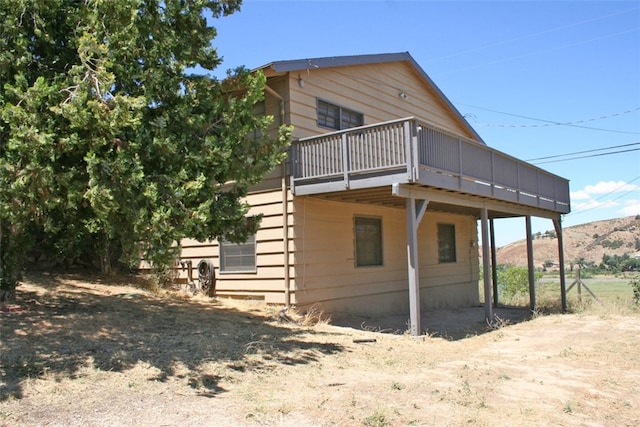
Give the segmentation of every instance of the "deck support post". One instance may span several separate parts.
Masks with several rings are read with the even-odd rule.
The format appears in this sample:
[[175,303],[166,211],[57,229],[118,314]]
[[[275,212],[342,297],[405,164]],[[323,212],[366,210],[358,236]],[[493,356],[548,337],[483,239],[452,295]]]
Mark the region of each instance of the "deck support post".
[[561,219],[557,218],[552,220],[555,228],[556,234],[558,241],[558,253],[560,281],[561,303],[563,312],[567,311],[566,285],[565,270],[565,265],[563,243],[563,235],[562,230]]
[[490,230],[491,258],[492,286],[493,284],[493,306],[497,307],[499,302],[498,295],[498,288],[497,265],[497,258],[495,240],[495,225],[493,219],[489,219]]
[[532,229],[531,216],[527,214],[526,219],[526,239],[527,249],[528,271],[529,290],[530,302],[530,310],[533,312],[536,308],[535,280],[535,270],[534,263],[533,244]]
[[410,332],[412,336],[416,337],[421,335],[421,311],[418,244],[418,239],[417,230],[427,208],[428,201],[424,199],[417,199],[410,197],[406,199],[406,221],[407,243],[408,275],[410,315]]
[[483,284],[484,294],[485,316],[485,320],[489,323],[493,322],[494,318],[493,312],[491,292],[492,287],[491,282],[490,261],[489,246],[490,248],[488,218],[488,209],[484,206],[481,210],[481,224],[482,246],[483,270]]

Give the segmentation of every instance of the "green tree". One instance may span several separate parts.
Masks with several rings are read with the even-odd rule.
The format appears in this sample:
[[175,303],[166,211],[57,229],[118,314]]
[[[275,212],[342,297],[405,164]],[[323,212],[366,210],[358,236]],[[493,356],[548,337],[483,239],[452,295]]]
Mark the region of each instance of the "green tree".
[[[181,238],[243,240],[257,229],[260,218],[247,217],[248,206],[242,201],[250,186],[283,160],[291,131],[284,126],[274,137],[253,139],[247,136],[258,133],[264,135],[273,117],[255,117],[252,107],[264,97],[265,76],[240,68],[228,72],[225,80],[203,74],[216,68],[221,61],[211,43],[217,32],[207,21],[239,11],[241,1],[179,0],[3,0],[0,4],[0,290],[0,296],[12,296],[27,252],[36,247],[55,259],[92,253],[101,260],[103,272],[109,272],[115,260],[131,264],[143,256],[158,267],[173,260]],[[197,67],[204,71],[198,75],[187,72]]]

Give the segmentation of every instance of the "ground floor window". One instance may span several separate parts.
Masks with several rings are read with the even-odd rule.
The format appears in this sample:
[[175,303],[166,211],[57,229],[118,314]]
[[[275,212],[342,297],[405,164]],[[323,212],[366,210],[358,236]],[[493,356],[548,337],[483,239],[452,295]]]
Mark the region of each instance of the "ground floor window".
[[225,241],[221,241],[219,246],[220,256],[220,273],[241,272],[256,272],[257,268],[256,261],[256,242],[255,235],[252,235],[246,242],[237,244]]
[[382,258],[382,222],[381,218],[373,217],[355,217],[355,253],[356,267],[375,266],[381,266],[383,261]]
[[452,262],[456,262],[455,228],[454,224],[438,224],[438,259],[440,263]]

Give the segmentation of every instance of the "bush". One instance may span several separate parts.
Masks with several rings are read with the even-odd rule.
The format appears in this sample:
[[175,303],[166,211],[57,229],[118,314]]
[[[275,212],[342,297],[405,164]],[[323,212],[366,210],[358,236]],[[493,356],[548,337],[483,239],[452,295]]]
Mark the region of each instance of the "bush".
[[[505,297],[509,298],[519,294],[523,294],[528,292],[529,285],[528,280],[528,267],[506,266],[499,266],[497,274],[498,274],[498,280],[499,288]],[[541,272],[536,271],[533,275],[536,282],[543,276]]]
[[636,305],[640,305],[640,277],[635,277],[631,279],[629,283],[632,287],[633,291],[634,301]]

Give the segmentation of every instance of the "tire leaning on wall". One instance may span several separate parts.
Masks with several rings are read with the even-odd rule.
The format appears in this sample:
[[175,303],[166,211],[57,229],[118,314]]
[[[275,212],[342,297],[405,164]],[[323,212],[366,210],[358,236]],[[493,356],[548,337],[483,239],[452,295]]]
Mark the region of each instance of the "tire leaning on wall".
[[198,272],[198,277],[199,287],[202,293],[211,297],[215,296],[215,270],[214,265],[212,261],[207,259],[202,259],[198,264],[197,270]]

